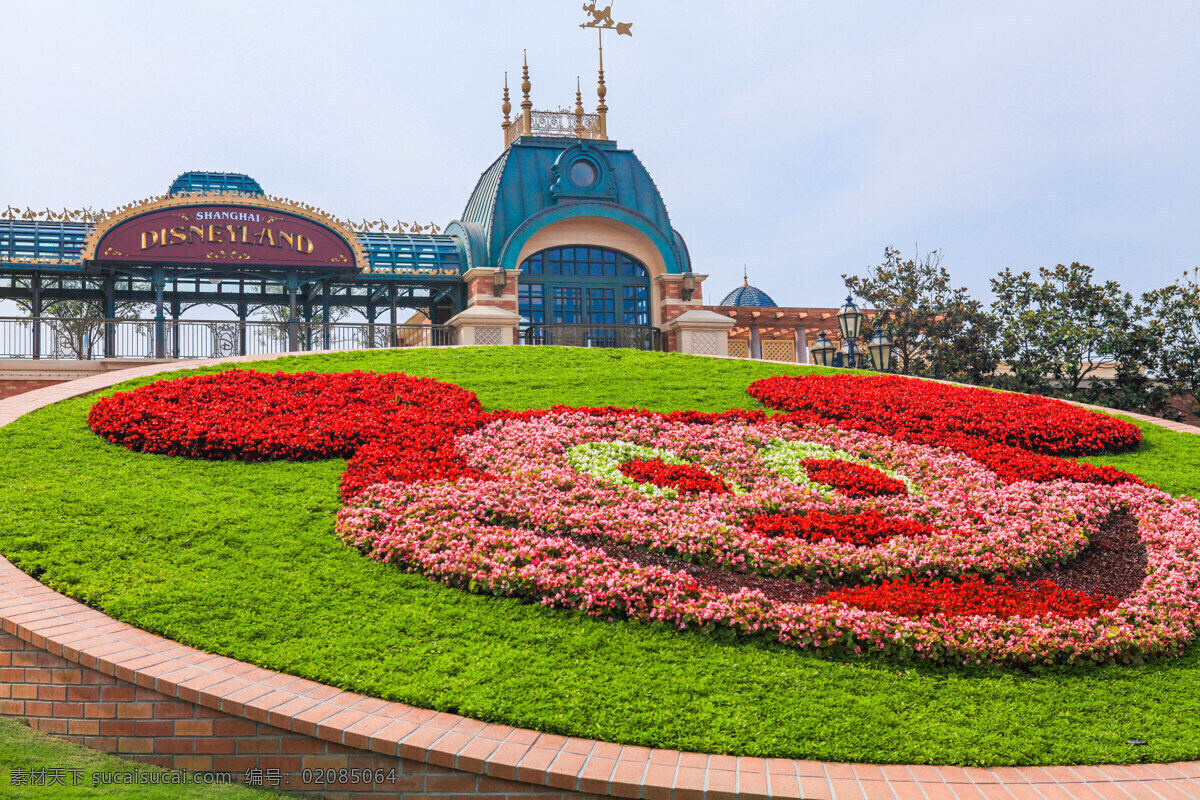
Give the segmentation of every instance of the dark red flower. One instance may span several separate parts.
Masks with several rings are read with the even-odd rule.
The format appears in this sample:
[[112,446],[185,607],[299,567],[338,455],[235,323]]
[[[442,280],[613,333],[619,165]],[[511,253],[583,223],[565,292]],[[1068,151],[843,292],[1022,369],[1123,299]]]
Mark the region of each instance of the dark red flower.
[[847,496],[857,498],[907,494],[907,486],[902,482],[892,478],[875,468],[838,459],[806,459],[803,464],[809,479],[827,485]]
[[1060,587],[1050,581],[1012,582],[1000,579],[993,583],[987,583],[977,575],[958,579],[922,579],[912,578],[838,589],[819,598],[818,603],[841,603],[872,611],[887,611],[913,618],[921,618],[936,614],[952,616],[983,615],[1005,618],[1016,616],[1054,616],[1072,619],[1096,616],[1100,611],[1115,608],[1119,601],[1108,595],[1093,596],[1085,593]]
[[875,546],[898,536],[911,537],[929,536],[937,531],[933,526],[913,520],[883,516],[872,511],[855,514],[842,514],[817,511],[810,511],[803,515],[763,514],[752,516],[747,525],[747,530],[772,538],[801,539],[815,542],[830,539],[859,546]]
[[619,464],[620,473],[640,483],[648,483],[664,488],[674,488],[685,494],[692,494],[706,492],[718,494],[729,493],[730,489],[720,478],[699,467],[685,464],[668,464],[659,459],[633,460]]

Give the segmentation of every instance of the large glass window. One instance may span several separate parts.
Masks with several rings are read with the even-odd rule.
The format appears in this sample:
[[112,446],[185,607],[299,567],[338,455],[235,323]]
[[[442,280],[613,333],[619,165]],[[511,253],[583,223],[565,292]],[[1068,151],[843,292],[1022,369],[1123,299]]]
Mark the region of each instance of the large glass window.
[[555,324],[579,324],[585,322],[582,313],[582,304],[581,300],[582,288],[578,287],[553,286],[553,320]]
[[[524,319],[523,325],[650,326],[650,284],[647,270],[640,262],[621,252],[603,248],[574,246],[544,250],[525,259],[521,265],[519,312]],[[596,338],[613,339],[616,335],[616,328],[596,332]]]
[[539,284],[533,284],[523,282],[519,283],[519,312],[530,324],[545,324],[544,286]]
[[650,325],[649,292],[648,286],[631,286],[627,285],[623,287],[623,325],[641,325],[646,326]]

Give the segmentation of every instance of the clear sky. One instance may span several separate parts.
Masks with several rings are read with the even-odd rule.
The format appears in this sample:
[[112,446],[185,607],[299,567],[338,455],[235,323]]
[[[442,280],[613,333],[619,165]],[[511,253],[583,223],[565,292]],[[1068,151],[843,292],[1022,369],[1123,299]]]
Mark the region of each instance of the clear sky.
[[[655,179],[713,302],[741,281],[742,268],[782,305],[835,306],[845,293],[840,275],[860,273],[893,244],[907,255],[940,247],[955,283],[990,301],[988,278],[1006,267],[1023,270],[1080,260],[1137,293],[1168,283],[1200,260],[1200,2],[854,2],[850,0],[614,0],[613,18],[633,22],[633,37],[605,35],[610,136],[635,150]],[[245,171],[270,193],[308,202],[341,217],[446,223],[460,214],[480,172],[502,151],[500,90],[506,69],[517,105],[522,47],[528,50],[535,108],[573,107],[577,74],[589,109],[595,106],[596,34],[579,29],[582,0],[391,2],[222,2],[70,2],[0,1],[1,203],[38,208],[110,207],[164,192],[174,176],[186,170]]]

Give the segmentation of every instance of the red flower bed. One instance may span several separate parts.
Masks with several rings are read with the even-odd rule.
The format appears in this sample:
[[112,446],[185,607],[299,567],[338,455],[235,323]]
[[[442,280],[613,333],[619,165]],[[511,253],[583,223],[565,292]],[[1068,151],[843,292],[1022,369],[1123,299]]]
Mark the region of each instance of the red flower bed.
[[704,492],[721,494],[731,492],[724,481],[706,470],[692,465],[682,464],[668,464],[659,459],[643,460],[637,459],[620,464],[618,468],[623,475],[640,483],[649,483],[664,488],[674,488],[685,494]]
[[788,418],[800,423],[830,424],[890,436],[898,440],[958,450],[994,470],[1007,484],[1023,480],[1042,482],[1064,479],[1108,485],[1142,482],[1135,476],[1117,469],[1078,463],[1055,457],[1125,451],[1136,448],[1142,439],[1138,427],[1112,417],[1049,398],[949,385],[897,376],[777,376],[754,382],[746,391],[766,406],[788,412]]
[[1002,579],[989,585],[976,575],[958,580],[901,579],[880,584],[838,589],[823,596],[815,602],[824,604],[841,603],[872,611],[888,611],[912,618],[921,618],[936,614],[951,616],[987,615],[1000,618],[1046,616],[1076,619],[1095,616],[1101,611],[1115,608],[1119,602],[1109,595],[1093,596],[1078,591],[1062,588],[1049,581],[1030,583],[1009,582]]
[[752,516],[747,525],[747,530],[772,538],[800,539],[817,542],[829,539],[864,547],[872,547],[898,536],[911,537],[921,537],[933,534],[936,530],[933,526],[913,520],[883,516],[873,511],[854,514],[839,514],[813,510],[804,515],[764,514]]
[[96,434],[132,450],[158,454],[244,461],[351,459],[340,488],[346,500],[373,483],[391,479],[428,480],[470,474],[453,450],[454,436],[475,429],[487,418],[473,393],[447,383],[400,374],[346,373],[269,374],[247,370],[231,370],[215,374],[161,381],[100,400],[89,412],[88,425]]
[[827,485],[850,497],[857,498],[907,494],[907,488],[903,482],[889,477],[878,469],[838,459],[806,459],[803,463],[806,473],[811,480]]
[[1050,398],[951,385],[896,376],[863,377],[859,376],[778,376],[754,382],[747,392],[767,406],[811,417],[813,421],[846,421],[869,425],[874,432],[937,433],[943,435],[965,434],[992,443],[1000,443],[1048,455],[1082,455],[1131,450],[1141,442],[1140,432],[1135,425]]

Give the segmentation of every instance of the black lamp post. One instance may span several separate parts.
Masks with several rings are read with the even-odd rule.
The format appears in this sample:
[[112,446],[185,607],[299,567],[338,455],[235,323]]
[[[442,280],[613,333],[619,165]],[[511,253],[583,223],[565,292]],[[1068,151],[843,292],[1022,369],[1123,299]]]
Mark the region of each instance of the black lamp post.
[[875,369],[879,371],[890,371],[890,363],[893,347],[890,340],[879,327],[876,327],[868,349],[871,354]]
[[853,368],[857,366],[860,354],[855,345],[859,334],[863,315],[852,301],[851,297],[847,296],[845,303],[836,316],[837,316],[840,331],[843,342],[842,352],[837,355],[834,366],[842,366]]
[[819,337],[815,342],[811,350],[814,362],[818,366],[828,367],[833,365],[834,355],[836,348],[832,341],[827,338],[824,331],[821,331]]

